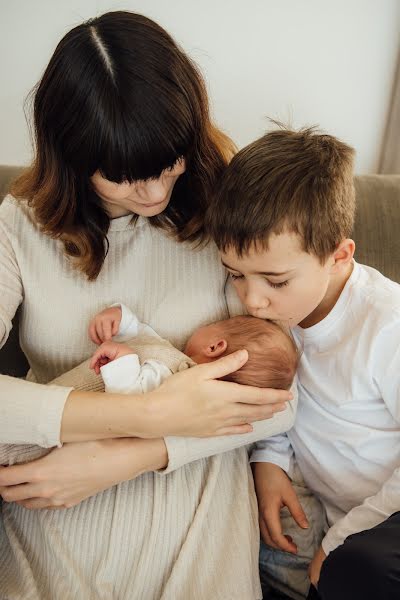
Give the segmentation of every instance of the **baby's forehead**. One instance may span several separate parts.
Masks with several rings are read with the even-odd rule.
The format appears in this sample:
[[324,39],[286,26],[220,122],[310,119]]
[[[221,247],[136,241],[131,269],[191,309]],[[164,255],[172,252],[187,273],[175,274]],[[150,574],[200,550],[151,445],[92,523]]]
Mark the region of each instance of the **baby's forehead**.
[[199,327],[194,331],[196,332],[200,332],[204,335],[208,335],[206,334],[212,335],[213,333],[220,332],[222,333],[224,331],[224,327],[223,325],[224,321],[218,321],[212,323],[203,325]]

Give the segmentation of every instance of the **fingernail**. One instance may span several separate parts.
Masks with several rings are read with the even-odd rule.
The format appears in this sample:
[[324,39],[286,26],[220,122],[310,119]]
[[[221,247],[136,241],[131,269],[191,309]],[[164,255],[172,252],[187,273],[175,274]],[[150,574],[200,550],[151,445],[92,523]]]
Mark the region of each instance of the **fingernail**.
[[245,350],[241,350],[238,352],[238,356],[239,360],[243,360],[246,356],[246,352]]
[[293,398],[294,397],[292,392],[289,392],[289,400],[292,400]]

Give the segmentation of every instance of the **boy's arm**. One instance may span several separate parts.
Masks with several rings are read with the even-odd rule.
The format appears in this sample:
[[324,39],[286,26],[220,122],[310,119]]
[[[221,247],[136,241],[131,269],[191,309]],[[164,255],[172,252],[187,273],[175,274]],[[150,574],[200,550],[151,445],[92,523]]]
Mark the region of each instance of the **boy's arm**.
[[394,513],[400,510],[400,468],[397,468],[389,479],[384,484],[377,494],[366,499],[363,504],[353,508],[347,515],[335,523],[328,531],[322,542],[322,546],[325,553],[327,555],[344,542],[347,537],[353,534],[370,529],[381,523]]
[[282,433],[273,437],[258,441],[250,456],[250,462],[266,462],[275,464],[285,471],[290,476],[292,469],[293,448],[286,433]]
[[[394,451],[400,454],[395,447],[399,445],[400,431],[400,314],[392,316],[389,324],[382,326],[371,347],[369,370],[385,405],[399,426],[393,433],[398,432],[397,444],[394,444]],[[399,465],[385,482],[377,494],[367,498],[362,504],[354,508],[344,517],[337,522],[329,530],[322,543],[324,551],[328,554],[343,542],[349,535],[370,529],[386,520],[392,514],[400,510],[400,459]],[[378,458],[384,460],[384,456]]]
[[202,438],[174,437],[166,437],[165,440],[169,458],[167,468],[159,472],[163,474],[169,473],[191,462],[222,453],[244,446],[252,444],[262,439],[277,435],[289,430],[293,426],[297,407],[297,386],[295,381],[291,389],[294,398],[287,405],[284,411],[275,413],[271,418],[253,423],[253,432],[246,434],[232,435],[220,437]]

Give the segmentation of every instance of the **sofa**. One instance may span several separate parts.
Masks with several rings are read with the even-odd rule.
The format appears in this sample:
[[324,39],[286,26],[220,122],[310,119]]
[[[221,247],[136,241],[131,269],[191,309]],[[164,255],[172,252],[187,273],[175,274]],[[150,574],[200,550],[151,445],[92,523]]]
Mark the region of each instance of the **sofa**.
[[[357,211],[353,237],[356,243],[356,260],[361,263],[369,265],[378,269],[388,277],[400,283],[400,175],[363,175],[355,177],[355,183],[357,203]],[[20,348],[18,341],[18,322],[19,312],[18,310],[13,322],[13,328],[5,346],[0,351],[0,373],[20,377],[26,374],[28,367],[26,359]],[[0,166],[0,203],[8,192],[11,181],[21,172],[21,167],[5,166]]]

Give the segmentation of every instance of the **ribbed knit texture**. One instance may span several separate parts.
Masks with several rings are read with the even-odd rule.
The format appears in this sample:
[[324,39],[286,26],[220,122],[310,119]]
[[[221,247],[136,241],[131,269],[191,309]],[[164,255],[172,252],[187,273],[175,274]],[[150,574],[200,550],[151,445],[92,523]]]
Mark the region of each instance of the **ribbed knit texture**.
[[[141,363],[148,359],[153,359],[162,362],[173,374],[186,369],[195,364],[190,358],[172,346],[168,340],[147,336],[136,336],[135,338],[125,340],[124,343],[134,349]],[[105,387],[101,374],[97,375],[89,366],[91,359],[89,358],[81,364],[55,379],[50,384],[55,385],[74,388],[76,390],[105,392]],[[47,454],[50,450],[33,444],[0,444],[0,465],[10,465],[28,462]]]
[[[246,448],[224,451],[286,429],[292,424],[294,407],[268,421],[258,424],[256,434],[214,439],[167,438],[171,472],[146,474],[113,487],[70,509],[57,511],[30,511],[12,503],[3,503],[0,525],[0,600],[253,600],[261,597],[258,575],[258,513]],[[141,218],[134,227],[127,216],[114,220],[109,233],[110,249],[100,276],[91,284],[73,268],[63,254],[61,244],[39,233],[27,210],[8,197],[0,208],[0,339],[6,339],[15,310],[22,298],[21,344],[31,365],[30,380],[45,383],[76,366],[93,353],[95,347],[88,338],[87,327],[94,314],[115,302],[123,302],[162,336],[180,349],[193,330],[203,324],[228,317],[223,292],[224,274],[213,245],[197,252],[185,244],[179,244]],[[0,442],[52,445],[58,442],[63,404],[69,388],[43,386],[0,376]],[[181,464],[217,452],[221,454],[177,468]]]

